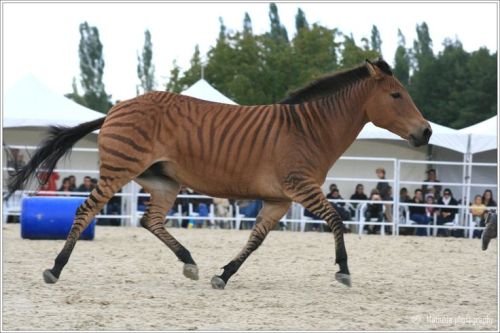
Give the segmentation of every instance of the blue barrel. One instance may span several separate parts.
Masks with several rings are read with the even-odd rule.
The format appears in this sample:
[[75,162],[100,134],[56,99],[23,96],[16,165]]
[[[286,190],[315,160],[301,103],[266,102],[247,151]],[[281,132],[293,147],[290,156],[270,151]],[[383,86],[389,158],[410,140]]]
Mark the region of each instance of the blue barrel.
[[[83,197],[25,197],[22,202],[20,222],[21,226],[21,237],[29,239],[66,239],[69,233],[73,223],[77,209],[87,199]],[[95,218],[81,235],[79,239],[91,240],[94,238],[95,228]]]

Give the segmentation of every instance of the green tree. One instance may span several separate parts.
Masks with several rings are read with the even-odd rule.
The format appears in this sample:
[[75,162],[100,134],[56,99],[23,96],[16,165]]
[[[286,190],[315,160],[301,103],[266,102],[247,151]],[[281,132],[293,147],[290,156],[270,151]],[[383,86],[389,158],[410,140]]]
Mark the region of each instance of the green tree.
[[287,43],[289,42],[288,35],[286,28],[281,24],[279,15],[277,7],[275,3],[270,3],[269,12],[269,16],[271,27],[270,26],[270,31],[271,39],[275,40],[276,41]]
[[73,77],[72,86],[72,93],[65,94],[65,98],[66,97],[73,100],[74,101],[79,104],[87,107],[85,100],[79,93],[78,90],[76,79],[77,78]]
[[298,88],[308,83],[313,79],[333,71],[338,68],[337,59],[337,53],[340,44],[335,41],[337,34],[337,30],[324,27],[314,23],[310,29],[303,28],[298,31],[292,42],[293,48],[294,72],[296,73],[295,80],[291,81],[290,85],[292,89]]
[[[207,54],[207,61],[205,69],[205,77],[214,87],[232,99],[235,97],[229,88],[231,82],[233,82],[238,66],[235,62],[236,61],[237,53],[231,44],[234,42],[234,38],[228,35],[227,29],[222,18],[219,18],[220,24],[220,28],[219,35],[217,39],[215,47],[210,48]],[[246,22],[247,28],[251,32],[251,22]]]
[[303,29],[309,29],[309,25],[306,19],[305,14],[300,7],[299,7],[296,15],[295,18],[295,25],[297,33],[298,33]]
[[408,52],[406,48],[406,42],[405,38],[400,29],[398,29],[398,46],[396,50],[394,61],[394,74],[400,81],[405,87],[408,87],[410,74],[410,57]]
[[347,68],[356,66],[363,62],[367,59],[374,59],[378,57],[378,52],[368,49],[365,42],[365,48],[362,48],[357,45],[352,34],[350,36],[344,35],[344,42],[342,43],[341,58],[341,68]]
[[434,58],[432,47],[432,39],[431,39],[428,25],[424,22],[420,25],[416,25],[417,40],[414,41],[413,50],[413,67],[415,70],[422,69],[427,64],[433,62]]
[[110,101],[111,96],[106,94],[105,87],[102,78],[105,64],[102,53],[103,47],[99,38],[98,28],[89,26],[87,22],[83,22],[79,28],[81,37],[80,41],[79,50],[81,77],[81,85],[83,89],[83,98],[87,107],[100,112],[107,113],[112,104]]
[[381,50],[382,40],[379,31],[376,25],[373,25],[372,27],[371,34],[370,45],[372,50],[378,53],[379,57],[382,57],[382,48]]
[[152,62],[152,58],[153,54],[152,48],[151,35],[149,30],[145,30],[145,41],[142,53],[142,55],[138,55],[138,62],[137,71],[138,77],[140,81],[140,85],[137,90],[139,96],[139,91],[142,91],[142,93],[151,92],[154,88],[155,83],[154,74],[154,66]]
[[178,93],[182,92],[183,88],[180,82],[180,76],[179,78],[180,73],[180,69],[175,60],[173,62],[173,67],[170,72],[169,80],[166,85],[166,91],[177,93]]

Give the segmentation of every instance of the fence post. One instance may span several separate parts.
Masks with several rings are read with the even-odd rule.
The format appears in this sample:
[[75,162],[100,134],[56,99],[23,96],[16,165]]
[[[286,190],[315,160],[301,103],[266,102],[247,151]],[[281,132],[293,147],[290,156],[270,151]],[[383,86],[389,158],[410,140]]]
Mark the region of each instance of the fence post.
[[400,188],[400,170],[401,164],[399,159],[394,159],[394,173],[393,196],[393,228],[392,232],[393,236],[399,235],[399,206],[400,200],[399,196]]

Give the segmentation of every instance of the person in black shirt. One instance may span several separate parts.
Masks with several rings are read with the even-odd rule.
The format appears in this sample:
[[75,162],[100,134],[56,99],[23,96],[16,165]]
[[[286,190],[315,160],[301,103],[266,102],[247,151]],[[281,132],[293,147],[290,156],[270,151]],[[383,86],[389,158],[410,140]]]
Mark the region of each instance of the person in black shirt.
[[[410,219],[420,225],[425,225],[429,224],[430,220],[426,213],[426,206],[410,206],[409,209]],[[414,193],[414,197],[411,202],[415,204],[424,204],[423,193],[421,189],[416,189]],[[427,232],[426,228],[416,228],[416,236],[427,236]]]
[[[453,196],[451,191],[449,188],[445,188],[443,192],[443,196],[437,201],[438,205],[444,205],[448,207],[439,208],[439,213],[437,219],[437,225],[443,225],[446,223],[454,221],[457,210],[456,208],[452,208],[453,206],[457,206],[458,204],[457,200]],[[438,229],[438,235],[441,236],[445,235],[444,229]]]

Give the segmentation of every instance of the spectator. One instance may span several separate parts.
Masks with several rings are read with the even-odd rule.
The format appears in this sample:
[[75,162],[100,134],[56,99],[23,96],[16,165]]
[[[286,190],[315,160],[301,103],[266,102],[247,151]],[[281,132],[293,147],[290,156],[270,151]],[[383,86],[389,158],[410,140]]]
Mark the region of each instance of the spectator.
[[[415,222],[419,225],[426,225],[430,223],[430,219],[427,215],[426,208],[425,206],[409,206],[410,219]],[[411,202],[415,204],[424,204],[423,194],[421,189],[416,189],[414,193],[414,197]],[[426,228],[416,228],[415,234],[418,236],[427,236],[427,232]]]
[[433,219],[434,218],[434,214],[435,208],[430,205],[435,205],[435,201],[433,195],[429,194],[428,193],[425,197],[425,199],[427,206],[425,207],[426,209],[426,217],[427,215],[429,217],[429,221]]
[[[408,191],[406,187],[404,187],[400,189],[399,198],[400,203],[407,203],[412,202],[412,198],[408,195]],[[399,220],[402,221],[406,219],[406,213],[405,206],[400,206],[399,211]]]
[[[215,215],[216,217],[225,218],[232,218],[230,208],[231,206],[229,200],[225,198],[214,198],[213,200],[215,207]],[[232,222],[228,220],[216,220],[216,223],[218,227],[229,226]]]
[[[121,209],[122,197],[118,195],[114,195],[108,202],[106,205],[106,215],[121,215]],[[110,218],[106,219],[102,219],[101,225],[106,225],[119,226],[121,223],[120,219],[116,218]],[[119,194],[123,191],[121,189],[115,194]]]
[[[388,201],[392,200],[391,193],[392,188],[389,185],[387,181],[382,181],[386,179],[386,172],[384,168],[380,167],[376,169],[376,174],[377,176],[381,181],[378,182],[376,187],[379,192],[382,201]],[[392,209],[390,204],[385,204],[385,216],[387,219],[387,221],[391,222],[392,220]]]
[[400,189],[399,201],[405,203],[411,202],[413,201],[411,197],[409,196],[408,191],[406,187],[404,187]]
[[[453,196],[451,191],[449,188],[445,188],[443,192],[443,196],[437,200],[439,205],[450,206],[446,207],[439,208],[439,213],[437,219],[437,225],[443,225],[446,223],[454,221],[457,210],[456,208],[452,208],[452,206],[456,206],[459,204]],[[446,235],[443,229],[438,229],[438,236],[442,236]]]
[[[180,198],[178,195],[175,202],[174,201],[173,210],[176,212],[182,215],[187,215],[189,211],[189,198]],[[190,194],[186,186],[182,186],[179,192],[179,195],[188,195]],[[182,228],[188,228],[189,223],[189,219],[183,219],[181,225]],[[181,206],[181,210],[179,213],[178,208],[179,204]]]
[[44,183],[40,188],[38,195],[43,196],[53,196],[57,194],[53,193],[48,193],[57,191],[57,187],[56,183],[59,178],[60,178],[59,173],[54,171],[47,180],[47,172],[38,172],[37,174],[37,178],[38,178],[40,182]]
[[63,179],[61,186],[58,190],[58,192],[66,192],[63,194],[58,194],[61,196],[71,196],[70,191],[71,193],[71,183],[69,177],[67,177]]
[[[327,196],[327,199],[332,200],[343,200],[342,196],[340,195],[339,190],[338,188],[334,188]],[[345,203],[343,202],[336,202],[336,205],[343,207],[345,206]]]
[[[7,164],[7,168],[11,168],[14,170],[7,170],[9,177],[13,177],[16,173],[19,170],[26,165],[23,155],[21,154],[19,149],[12,148],[7,148],[7,149],[11,154],[10,158],[8,158]],[[24,188],[19,188],[20,190]]]
[[[470,208],[470,212],[472,217],[472,221],[475,222],[476,226],[483,227],[485,226],[485,215],[487,211],[487,206],[483,203],[481,195],[477,195],[474,197],[474,201]],[[473,237],[481,238],[482,230],[474,230]]]
[[[368,200],[368,198],[364,192],[364,188],[363,184],[357,184],[355,190],[355,192],[351,195],[350,200]],[[351,216],[354,216],[355,214],[355,210],[357,209],[358,205],[359,204],[354,202],[352,203],[351,204],[352,207],[351,212]]]
[[436,174],[436,170],[432,168],[431,168],[426,171],[427,175],[427,179],[423,181],[424,183],[422,186],[422,191],[424,195],[426,195],[430,193],[434,196],[435,200],[439,200],[441,196],[441,189],[442,189],[441,185],[432,185],[424,184],[431,182],[435,183],[439,183],[440,182],[437,178]]
[[[150,201],[150,197],[146,196],[138,196],[137,201],[137,209],[140,211],[145,212],[148,205],[149,205]],[[139,194],[144,194],[146,193],[143,187],[141,189],[139,192]]]
[[82,184],[78,187],[77,192],[91,192],[94,188],[92,184],[92,180],[90,176],[85,176]]
[[[367,208],[364,214],[365,220],[370,222],[371,218],[377,218],[377,222],[383,222],[384,217],[383,206],[382,204],[371,203],[367,203]],[[380,226],[376,225],[372,227],[371,229],[369,225],[365,225],[365,230],[367,230],[369,234],[373,234],[377,232],[380,228]],[[381,201],[382,199],[379,193],[373,193],[370,197],[370,201]]]
[[487,210],[490,212],[496,212],[497,203],[496,202],[493,197],[493,193],[492,192],[490,189],[486,189],[483,194],[482,199],[483,204],[487,207],[492,207]]
[[76,177],[73,175],[71,175],[68,177],[70,181],[70,190],[73,192],[77,191],[76,190]]
[[327,199],[332,199],[331,197],[334,190],[338,190],[338,188],[336,184],[335,183],[331,183],[333,184],[330,184],[329,188],[329,192],[326,196]]

